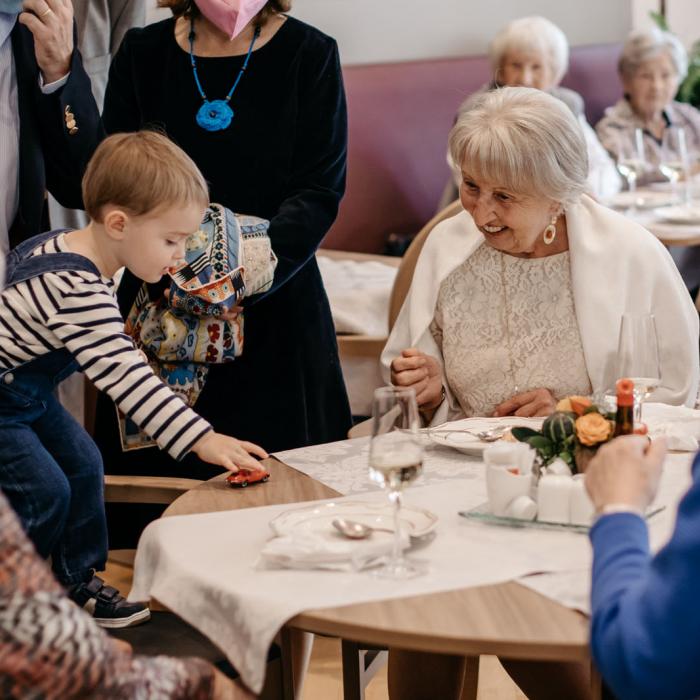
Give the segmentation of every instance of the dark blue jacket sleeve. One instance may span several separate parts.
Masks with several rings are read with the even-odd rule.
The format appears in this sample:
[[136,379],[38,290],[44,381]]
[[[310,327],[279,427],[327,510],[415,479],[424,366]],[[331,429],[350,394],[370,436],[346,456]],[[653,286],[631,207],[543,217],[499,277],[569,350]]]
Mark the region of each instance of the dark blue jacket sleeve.
[[700,697],[700,607],[697,598],[700,581],[700,456],[693,462],[693,484],[679,506],[677,521],[671,540],[654,558],[650,557],[646,524],[640,517],[625,513],[607,515],[599,519],[590,532],[594,553],[592,584],[591,648],[594,660],[607,684],[619,700],[669,700]]
[[[64,206],[72,208],[82,208],[81,182],[84,171],[97,146],[104,136],[98,108],[92,93],[90,80],[83,67],[80,53],[76,47],[73,53],[68,81],[62,88],[50,94],[43,94],[39,86],[38,77],[39,71],[33,59],[29,69],[35,74],[32,80],[33,96],[39,137],[45,165],[47,190]],[[77,131],[72,132],[67,126],[66,111],[74,115]],[[27,52],[33,57],[33,42],[27,38],[31,50]]]

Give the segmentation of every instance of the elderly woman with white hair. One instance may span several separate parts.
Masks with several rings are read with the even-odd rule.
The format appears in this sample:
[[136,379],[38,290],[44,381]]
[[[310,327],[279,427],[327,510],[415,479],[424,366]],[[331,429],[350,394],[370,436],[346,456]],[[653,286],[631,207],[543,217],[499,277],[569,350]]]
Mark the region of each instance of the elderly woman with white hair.
[[[585,115],[583,98],[576,92],[558,85],[568,70],[569,60],[569,46],[565,35],[561,29],[549,20],[540,16],[530,16],[517,19],[509,23],[492,39],[489,49],[493,80],[486,89],[495,89],[501,87],[530,87],[545,91],[564,102],[573,113],[584,135],[588,160],[588,171],[586,179],[586,188],[588,192],[601,199],[610,197],[620,191],[621,181],[614,164],[598,140]],[[473,98],[469,98],[461,105],[459,113],[469,109]]]
[[618,65],[618,70],[623,84],[624,96],[613,106],[607,109],[604,117],[596,126],[597,133],[603,145],[613,157],[618,158],[622,149],[630,149],[634,144],[636,127],[642,129],[647,164],[653,166],[638,182],[646,182],[666,179],[657,167],[663,158],[662,146],[664,134],[670,127],[682,127],[685,133],[686,145],[692,163],[696,168],[700,160],[700,112],[692,106],[673,101],[680,83],[686,75],[688,64],[687,54],[679,39],[669,32],[654,27],[647,30],[633,32],[625,42]]
[[462,212],[438,224],[427,239],[416,265],[413,282],[382,355],[383,370],[394,385],[414,387],[426,422],[438,423],[464,416],[539,416],[551,413],[559,399],[568,395],[589,395],[607,390],[611,386],[622,314],[655,314],[662,380],[652,399],[674,404],[693,404],[698,384],[698,316],[668,252],[654,236],[633,221],[595,202],[585,192],[587,172],[586,145],[572,113],[562,102],[541,91],[524,88],[506,88],[481,94],[453,126],[449,141],[453,161],[460,164]]

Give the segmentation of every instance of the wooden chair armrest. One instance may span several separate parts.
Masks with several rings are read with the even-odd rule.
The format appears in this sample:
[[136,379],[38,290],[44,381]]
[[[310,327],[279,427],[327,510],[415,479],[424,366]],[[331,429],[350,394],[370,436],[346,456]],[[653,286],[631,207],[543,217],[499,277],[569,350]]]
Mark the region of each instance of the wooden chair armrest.
[[367,358],[379,360],[382,351],[387,341],[387,337],[382,337],[363,335],[338,335],[337,338],[338,347],[340,356],[346,358]]
[[128,503],[143,503],[168,505],[181,495],[201,484],[201,480],[186,478],[147,476],[113,475],[105,475],[105,489],[104,498],[105,502]]

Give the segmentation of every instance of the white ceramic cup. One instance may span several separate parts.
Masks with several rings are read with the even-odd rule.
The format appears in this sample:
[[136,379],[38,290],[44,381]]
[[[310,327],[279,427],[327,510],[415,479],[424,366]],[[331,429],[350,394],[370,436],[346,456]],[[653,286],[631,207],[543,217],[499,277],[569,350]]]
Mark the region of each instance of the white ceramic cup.
[[486,483],[488,499],[491,511],[495,516],[507,516],[508,505],[520,496],[529,496],[532,480],[532,474],[515,474],[506,466],[486,464]]
[[584,478],[584,474],[578,474],[573,477],[570,492],[570,521],[572,524],[590,526],[593,520],[595,513],[595,508],[585,488]]
[[538,521],[557,523],[569,523],[570,511],[570,492],[573,482],[572,477],[563,475],[547,474],[540,478],[537,491]]

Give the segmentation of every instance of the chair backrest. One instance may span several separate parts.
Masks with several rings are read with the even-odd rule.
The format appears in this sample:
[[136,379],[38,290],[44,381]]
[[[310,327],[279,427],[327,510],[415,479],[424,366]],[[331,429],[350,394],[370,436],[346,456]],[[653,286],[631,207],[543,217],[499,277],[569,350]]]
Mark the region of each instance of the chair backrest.
[[428,221],[415,237],[403,256],[390,296],[389,309],[389,331],[392,329],[411,284],[418,257],[429,234],[438,223],[459,213],[462,209],[461,201],[457,200],[450,204]]

